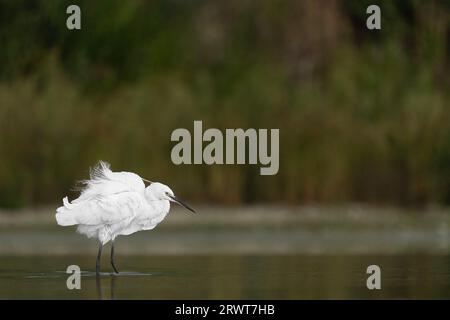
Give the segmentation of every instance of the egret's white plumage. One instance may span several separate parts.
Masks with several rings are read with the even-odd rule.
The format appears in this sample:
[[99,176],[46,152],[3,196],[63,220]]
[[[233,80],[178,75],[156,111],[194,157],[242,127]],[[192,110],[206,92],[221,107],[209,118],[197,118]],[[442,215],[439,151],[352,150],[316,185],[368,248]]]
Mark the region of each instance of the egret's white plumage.
[[128,235],[141,230],[151,230],[165,218],[170,209],[170,201],[178,203],[193,211],[186,205],[174,196],[173,191],[166,185],[159,183],[152,183],[146,188],[142,177],[130,172],[112,172],[108,163],[100,161],[98,165],[91,170],[89,180],[83,181],[84,186],[79,197],[71,202],[65,196],[62,206],[57,209],[56,216],[57,223],[62,226],[78,225],[77,231],[89,237],[94,237],[98,238],[102,246],[115,239],[119,235]]

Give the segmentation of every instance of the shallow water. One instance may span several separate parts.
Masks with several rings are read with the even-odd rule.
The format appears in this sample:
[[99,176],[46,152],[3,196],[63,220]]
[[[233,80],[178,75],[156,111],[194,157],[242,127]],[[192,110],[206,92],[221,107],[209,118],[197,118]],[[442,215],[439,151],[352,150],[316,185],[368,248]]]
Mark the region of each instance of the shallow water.
[[[95,256],[0,256],[0,299],[7,299],[264,299],[371,299],[450,298],[450,255],[349,255],[205,255],[165,256],[156,255],[138,256],[117,256],[117,264],[122,273],[117,276],[110,274],[107,256],[103,257],[102,275],[98,279],[94,272]],[[380,265],[382,273],[382,290],[371,290],[366,289],[366,267],[372,264]],[[82,271],[81,290],[67,290],[66,281],[69,275],[65,273],[67,266],[73,264],[79,265]]]
[[[103,250],[102,277],[96,278],[94,271],[97,243],[77,234],[74,229],[55,226],[53,209],[38,213],[0,214],[0,299],[314,299],[409,299],[414,298],[433,299],[450,299],[450,214],[446,212],[393,212],[376,209],[329,209],[273,207],[242,208],[232,209],[199,207],[199,215],[187,215],[175,211],[155,230],[137,233],[127,237],[120,237],[116,242],[116,262],[121,272],[119,276],[112,275],[108,257],[109,245]],[[68,290],[66,284],[68,276],[65,271],[69,265],[79,265],[82,271],[81,290]],[[367,290],[367,267],[374,264],[381,267],[381,290]]]

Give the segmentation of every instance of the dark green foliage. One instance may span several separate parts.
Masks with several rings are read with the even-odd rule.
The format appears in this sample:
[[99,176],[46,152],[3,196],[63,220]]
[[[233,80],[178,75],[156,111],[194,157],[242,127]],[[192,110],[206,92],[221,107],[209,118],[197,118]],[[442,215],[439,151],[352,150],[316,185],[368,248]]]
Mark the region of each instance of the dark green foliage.
[[[99,159],[110,161],[114,169],[136,171],[151,179],[166,182],[186,198],[204,201],[232,203],[265,201],[290,203],[358,201],[417,204],[450,202],[450,49],[449,1],[386,0],[382,1],[343,0],[261,1],[184,1],[180,0],[130,1],[58,1],[0,0],[0,206],[19,206],[60,201],[77,179],[85,179],[89,168]],[[203,120],[205,128],[280,128],[280,171],[275,177],[260,177],[257,168],[249,166],[174,166],[170,160],[170,133],[181,126],[192,130],[193,120]],[[382,31],[368,31],[365,26],[367,5],[375,3],[382,7]],[[79,4],[82,9],[82,31],[67,31],[65,10],[68,4]]]

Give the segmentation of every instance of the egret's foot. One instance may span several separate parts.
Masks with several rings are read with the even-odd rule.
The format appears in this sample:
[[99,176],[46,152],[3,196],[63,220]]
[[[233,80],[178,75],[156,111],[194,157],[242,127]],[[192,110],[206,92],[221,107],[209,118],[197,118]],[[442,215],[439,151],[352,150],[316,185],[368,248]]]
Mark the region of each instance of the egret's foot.
[[111,264],[115,274],[119,274],[119,272],[115,265],[113,261],[111,261]]

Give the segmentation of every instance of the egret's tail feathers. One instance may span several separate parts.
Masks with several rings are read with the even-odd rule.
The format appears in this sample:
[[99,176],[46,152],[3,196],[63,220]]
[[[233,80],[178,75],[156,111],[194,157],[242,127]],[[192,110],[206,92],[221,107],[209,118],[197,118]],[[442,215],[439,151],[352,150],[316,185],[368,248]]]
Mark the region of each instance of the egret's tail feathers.
[[68,226],[77,224],[77,222],[75,218],[73,213],[69,211],[73,205],[69,202],[67,197],[66,196],[63,200],[63,206],[62,206],[58,208],[55,216],[57,221],[58,225],[64,226]]
[[77,223],[74,219],[70,214],[63,214],[57,213],[56,216],[56,218],[58,225],[63,226],[67,226],[76,225]]

